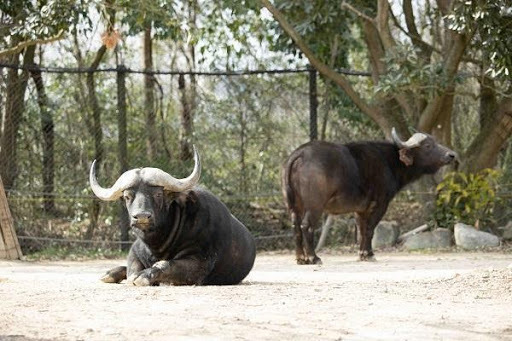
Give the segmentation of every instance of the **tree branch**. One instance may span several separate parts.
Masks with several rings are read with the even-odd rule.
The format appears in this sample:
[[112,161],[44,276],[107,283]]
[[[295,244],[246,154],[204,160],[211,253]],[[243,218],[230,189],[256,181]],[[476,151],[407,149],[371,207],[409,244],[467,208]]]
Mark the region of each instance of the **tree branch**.
[[377,108],[366,103],[354,89],[348,80],[343,76],[335,71],[317,58],[291,25],[287,21],[281,12],[271,4],[269,0],[260,0],[261,3],[273,16],[277,20],[281,27],[295,43],[300,50],[308,59],[312,66],[316,69],[325,77],[331,80],[343,89],[347,95],[361,111],[374,120],[379,126],[384,127],[388,125],[385,119]]
[[60,30],[57,35],[53,36],[49,38],[43,39],[30,40],[24,41],[13,47],[0,51],[0,58],[1,58],[15,54],[20,52],[27,47],[35,45],[41,45],[53,42],[61,39],[64,38],[64,30]]
[[389,27],[389,14],[391,11],[388,0],[378,0],[377,24],[378,30],[384,49],[388,50],[394,47],[397,44],[391,34]]
[[352,12],[361,18],[375,25],[375,20],[372,18],[363,13],[351,5],[345,2],[345,1],[341,4],[341,8],[345,8]]
[[[452,85],[454,77],[456,74],[463,55],[467,45],[470,39],[464,34],[456,34],[455,32],[453,39],[453,44],[450,49],[445,58],[443,68],[445,71],[445,76],[448,81],[448,87]],[[444,100],[444,93],[435,96],[433,100],[432,99],[423,111],[420,118],[418,126],[419,130],[426,132],[430,132],[436,122],[442,104]]]
[[[432,53],[433,47],[428,44],[422,40],[420,36],[415,23],[415,19],[411,0],[403,0],[403,10],[408,31],[409,32],[405,32],[411,39],[412,43],[421,50],[423,59],[427,61]],[[393,14],[393,19],[397,27],[404,31],[400,26],[397,21],[395,16]]]

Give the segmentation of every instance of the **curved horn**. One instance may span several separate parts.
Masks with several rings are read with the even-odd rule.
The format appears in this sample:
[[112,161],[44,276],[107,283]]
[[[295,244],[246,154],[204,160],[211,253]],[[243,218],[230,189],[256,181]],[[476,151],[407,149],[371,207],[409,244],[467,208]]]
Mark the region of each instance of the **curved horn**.
[[191,188],[197,184],[199,180],[201,173],[201,164],[200,160],[199,155],[194,145],[194,160],[195,164],[194,168],[192,172],[188,177],[181,179],[177,179],[165,172],[159,169],[155,168],[143,168],[141,171],[141,176],[144,181],[154,186],[162,186],[166,190],[176,192],[180,192],[185,191]]
[[395,127],[393,127],[391,133],[393,141],[399,148],[403,148],[404,147],[404,143],[398,136]]
[[427,138],[427,135],[419,132],[414,134],[405,142],[402,141],[398,136],[394,127],[392,129],[392,137],[395,144],[400,148],[413,148],[418,147],[425,138]]
[[404,143],[405,146],[409,148],[411,148],[418,147],[425,138],[428,136],[422,133],[415,133],[414,135],[409,138],[409,140]]
[[101,200],[110,201],[116,200],[122,196],[122,192],[126,189],[134,185],[139,179],[138,173],[140,169],[129,170],[121,175],[112,187],[108,188],[104,188],[99,185],[96,176],[95,166],[96,164],[96,160],[94,160],[91,166],[89,178],[91,188],[96,196]]

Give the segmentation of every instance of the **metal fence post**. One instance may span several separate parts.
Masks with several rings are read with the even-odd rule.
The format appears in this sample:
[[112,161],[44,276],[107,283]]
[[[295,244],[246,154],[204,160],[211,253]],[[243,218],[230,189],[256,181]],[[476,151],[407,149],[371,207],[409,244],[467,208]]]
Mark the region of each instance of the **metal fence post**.
[[310,140],[318,140],[317,121],[317,109],[318,105],[317,92],[317,71],[310,66],[309,75],[309,93],[310,115]]

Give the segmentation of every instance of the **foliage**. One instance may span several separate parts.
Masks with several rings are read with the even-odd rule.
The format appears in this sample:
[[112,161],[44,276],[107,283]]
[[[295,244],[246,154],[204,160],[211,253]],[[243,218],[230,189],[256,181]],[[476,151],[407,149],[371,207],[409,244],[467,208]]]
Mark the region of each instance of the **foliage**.
[[[276,6],[286,17],[298,33],[320,60],[334,68],[339,68],[348,67],[348,54],[352,49],[362,49],[362,41],[357,36],[353,34],[353,27],[358,25],[359,21],[354,16],[343,9],[339,1],[316,1],[303,0],[299,1],[276,1]],[[290,38],[284,34],[275,21],[273,25],[275,32],[271,48],[278,51],[290,52],[302,56],[302,55]],[[359,5],[373,13],[374,9],[370,2],[358,1]]]
[[502,172],[492,169],[485,169],[480,172],[467,174],[460,172],[452,172],[447,174],[444,179],[436,188],[437,194],[436,207],[434,211],[434,220],[437,225],[441,227],[453,227],[454,222],[462,222],[478,226],[481,223],[494,223],[493,215],[494,209],[499,200],[497,194],[498,182]]
[[511,52],[512,40],[512,35],[509,33],[512,28],[512,3],[508,0],[498,0],[492,1],[479,0],[475,1],[461,1],[457,2],[453,13],[447,16],[451,29],[461,32],[465,31],[470,34],[474,34],[475,38],[472,45],[476,49],[481,49],[484,64],[487,73],[494,77],[498,77],[509,78],[512,73],[512,56]]
[[65,31],[76,26],[81,19],[90,24],[87,13],[90,1],[82,0],[77,1],[61,0],[37,1],[17,0],[12,1],[0,1],[0,13],[2,13],[2,26],[0,26],[0,39],[17,37],[23,39],[37,39],[50,37],[55,35],[61,30]]
[[[403,92],[410,92],[419,97],[430,99],[437,95],[449,84],[449,80],[446,75],[441,62],[437,61],[427,63],[418,56],[418,50],[411,45],[407,44],[398,44],[392,50],[388,52],[384,60],[389,67],[386,74],[382,76],[378,83],[374,89],[375,93],[380,93],[385,94]],[[459,76],[455,80],[460,83],[463,77]]]
[[77,261],[89,259],[108,259],[127,258],[127,252],[114,249],[97,247],[89,248],[73,246],[50,246],[39,251],[25,255],[25,259],[30,261],[53,260],[68,260]]
[[182,31],[180,26],[187,20],[185,19],[182,6],[174,0],[154,0],[148,1],[126,0],[120,0],[116,4],[124,9],[121,21],[125,26],[129,35],[134,35],[143,31],[148,26],[154,30],[155,37],[162,39],[166,38],[175,40],[182,39],[185,32]]
[[[115,9],[124,43],[105,55],[101,65],[122,63],[135,70],[142,70],[138,40],[146,25],[152,24],[155,69],[167,69],[180,64],[184,58],[182,51],[193,46],[199,71],[303,67],[307,63],[290,39],[257,0],[207,2],[170,0],[120,0],[113,3],[85,0],[7,1],[0,2],[2,21],[0,28],[0,44],[2,48],[21,40],[51,37],[61,30],[76,33],[76,43],[70,34],[61,42],[36,51],[43,66],[71,68],[88,65],[94,55],[101,31],[95,27],[107,10]],[[194,118],[194,142],[200,151],[203,163],[201,183],[223,198],[233,211],[252,231],[270,233],[281,221],[267,222],[269,207],[282,214],[282,202],[279,190],[281,163],[294,148],[308,140],[308,74],[274,75],[196,77],[197,97]],[[9,194],[17,226],[25,235],[82,238],[91,216],[90,207],[93,200],[86,176],[95,151],[93,126],[84,74],[58,74],[43,72],[43,79],[54,124],[55,185],[56,212],[42,212],[44,164],[42,160],[44,141],[41,126],[41,113],[33,83],[30,79],[18,137],[17,163],[19,167],[15,186]],[[358,93],[369,102],[396,93],[412,93],[415,99],[431,99],[447,82],[441,62],[442,36],[442,22],[434,5],[430,13],[418,3],[416,21],[423,37],[436,48],[430,61],[422,60],[408,37],[393,29],[398,44],[385,56],[386,71],[378,79],[349,77]],[[146,153],[146,131],[143,75],[130,73],[126,75],[128,167],[152,166],[161,168],[178,177],[187,176],[192,164],[178,161],[181,104],[176,75],[156,74],[158,141],[162,147],[151,160]],[[363,37],[361,19],[332,0],[320,2],[275,0],[276,4],[320,60],[333,67],[367,70],[370,64]],[[318,129],[327,140],[348,141],[381,137],[382,133],[374,122],[360,111],[340,87],[320,76],[318,82]],[[465,56],[472,60],[483,59],[483,69],[492,66],[498,71],[499,58],[508,63],[511,36],[505,33],[509,16],[494,5],[506,3],[501,0],[495,2],[475,2],[479,7],[457,8],[451,20],[480,13],[477,8],[487,8],[471,21],[476,38]],[[112,185],[121,172],[118,154],[117,86],[115,73],[99,72],[94,75],[96,94],[101,111],[104,157],[98,171],[99,182],[105,186]],[[479,132],[477,112],[478,84],[474,79],[465,77],[462,86],[458,83],[455,104],[459,114],[454,121],[453,133],[462,151],[469,143],[468,139]],[[92,239],[116,240],[119,204],[101,202],[100,223]],[[439,207],[440,223],[446,224],[446,218],[472,214],[484,208],[475,208],[476,194],[465,196],[446,184],[440,195],[450,190],[452,204],[460,196],[457,207],[468,202],[455,213],[445,204]],[[371,17],[376,15],[376,1],[354,0],[349,3],[359,11]],[[278,198],[272,205],[254,204],[253,196]],[[0,90],[8,89],[7,68],[0,71]],[[474,64],[463,64],[461,74],[474,73]],[[63,227],[56,231],[51,221],[56,218],[62,219]],[[6,112],[5,95],[0,91],[0,111]],[[188,86],[192,87],[191,77],[185,76]],[[65,253],[49,250],[58,256]],[[458,122],[468,125],[463,130]],[[510,162],[502,167],[511,169]],[[265,217],[256,215],[265,211]]]

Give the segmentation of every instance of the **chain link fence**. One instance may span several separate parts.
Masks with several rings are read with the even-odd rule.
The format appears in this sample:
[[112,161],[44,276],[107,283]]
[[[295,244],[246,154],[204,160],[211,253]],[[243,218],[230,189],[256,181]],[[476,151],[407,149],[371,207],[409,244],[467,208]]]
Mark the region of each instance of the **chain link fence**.
[[[358,139],[373,139],[377,136],[363,120],[358,130],[357,120],[348,122],[339,112],[354,116],[354,109],[347,99],[345,108],[338,108],[344,103],[338,99],[334,110],[330,107],[326,82],[316,82],[316,73],[308,69],[240,72],[146,72],[129,70],[121,66],[114,69],[92,69],[21,67],[0,63],[0,110],[2,121],[2,133],[0,137],[0,173],[4,182],[20,243],[25,253],[63,245],[88,249],[126,250],[134,238],[129,232],[121,202],[101,202],[94,197],[89,187],[88,175],[92,160],[97,159],[97,175],[101,186],[110,187],[124,171],[137,167],[158,167],[177,177],[186,177],[193,167],[192,145],[196,146],[201,156],[203,168],[200,183],[220,198],[237,218],[247,226],[256,238],[259,249],[281,249],[294,247],[289,218],[280,191],[281,165],[291,151],[312,137],[343,142]],[[402,193],[392,202],[387,219],[399,218],[411,228],[419,221],[425,221],[424,202],[433,200],[433,193]],[[331,244],[353,244],[355,226],[342,222],[342,231],[337,230]],[[368,75],[340,70],[350,77],[359,77]]]
[[[36,66],[25,68],[3,64],[0,68],[2,131],[0,142],[0,170],[6,189],[20,243],[25,252],[37,251],[52,245],[69,244],[85,247],[124,248],[131,243],[132,238],[122,218],[123,207],[120,203],[99,202],[89,189],[88,172],[93,159],[98,161],[97,177],[104,187],[110,187],[121,173],[131,168],[147,166],[160,168],[178,177],[187,176],[193,167],[192,145],[196,146],[201,156],[203,167],[201,184],[222,199],[230,209],[255,235],[260,249],[289,248],[292,243],[289,221],[280,190],[281,163],[294,148],[309,140],[311,119],[309,115],[311,103],[309,99],[312,72],[308,70],[261,71],[242,73],[208,73],[142,72],[129,70],[121,66],[115,69],[93,70],[40,68]],[[343,133],[342,123],[331,122],[330,126],[334,135]]]

